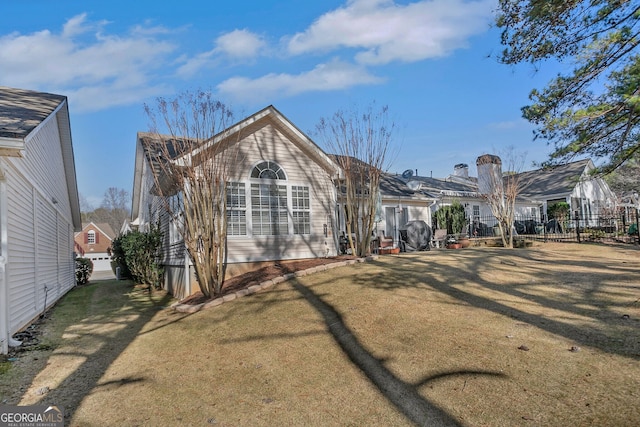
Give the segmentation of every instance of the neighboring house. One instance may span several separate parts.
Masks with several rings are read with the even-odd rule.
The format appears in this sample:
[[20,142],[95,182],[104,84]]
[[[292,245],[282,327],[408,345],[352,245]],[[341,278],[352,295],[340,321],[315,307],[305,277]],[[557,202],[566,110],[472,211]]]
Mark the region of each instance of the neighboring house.
[[[589,225],[591,216],[602,214],[604,209],[615,208],[616,197],[603,179],[591,175],[594,166],[591,160],[586,159],[550,168],[545,168],[519,173],[518,177],[521,187],[516,200],[516,218],[525,218],[543,222],[549,205],[553,203],[564,202],[569,204],[573,213],[578,212],[585,225]],[[478,177],[470,177],[468,165],[459,163],[454,169],[454,173],[446,178],[439,178],[412,176],[404,177],[407,186],[437,201],[432,205],[432,213],[443,206],[450,205],[455,199],[465,207],[468,218],[475,221],[493,216],[491,210],[479,190]],[[503,175],[499,165],[495,165],[498,174]],[[478,176],[485,174],[479,165]]]
[[558,202],[566,202],[570,207],[573,217],[577,212],[579,217],[585,221],[585,225],[589,226],[592,218],[616,207],[616,196],[603,179],[592,175],[595,166],[590,159],[586,159],[562,165],[521,173],[519,177],[523,185],[520,196],[539,201],[544,213],[549,205]]
[[432,221],[431,212],[431,208],[438,200],[427,193],[416,191],[407,186],[401,177],[389,174],[385,174],[381,177],[380,188],[381,206],[375,232],[380,235],[393,237],[395,246],[399,240],[399,229],[409,221],[418,220],[422,220],[431,225]]
[[111,226],[107,223],[96,224],[92,222],[84,223],[81,231],[75,234],[74,239],[76,243],[82,250],[83,256],[90,259],[93,263],[93,271],[111,271],[111,245],[112,241],[116,236]]
[[6,354],[11,336],[29,324],[75,285],[74,232],[82,229],[67,100],[65,96],[4,87],[0,87],[0,342],[2,351]]
[[[431,213],[430,218],[435,218],[435,212],[442,207],[450,205],[455,201],[459,202],[465,209],[468,218],[485,218],[492,215],[490,208],[483,198],[478,189],[478,179],[469,175],[469,168],[467,164],[457,164],[454,168],[454,173],[445,178],[424,177],[410,174],[404,177],[408,187],[423,194],[434,201],[430,206]],[[431,222],[429,224],[436,228],[436,225]]]
[[[431,225],[431,207],[437,200],[427,194],[411,189],[400,176],[388,173],[382,173],[380,177],[379,192],[379,197],[376,209],[374,228],[373,233],[376,237],[387,238],[393,242],[393,246],[397,246],[399,241],[399,231],[407,222],[415,220],[422,220]],[[346,230],[346,194],[339,192],[338,196],[337,219],[337,227],[342,232]],[[345,164],[340,161],[340,156],[330,155],[339,164]]]
[[[265,261],[298,259],[335,256],[337,252],[337,237],[336,218],[337,196],[334,181],[340,174],[339,166],[308,137],[271,105],[236,124],[214,138],[213,143],[231,142],[243,154],[229,175],[229,215],[227,251],[229,275]],[[163,213],[162,203],[153,193],[154,184],[149,153],[145,153],[143,138],[154,138],[153,134],[139,133],[137,137],[132,210],[132,226],[144,231],[152,224],[159,222],[165,238],[162,261],[165,273],[165,287],[180,299],[198,290],[188,256],[176,227]],[[163,137],[166,143],[171,143],[171,138]]]

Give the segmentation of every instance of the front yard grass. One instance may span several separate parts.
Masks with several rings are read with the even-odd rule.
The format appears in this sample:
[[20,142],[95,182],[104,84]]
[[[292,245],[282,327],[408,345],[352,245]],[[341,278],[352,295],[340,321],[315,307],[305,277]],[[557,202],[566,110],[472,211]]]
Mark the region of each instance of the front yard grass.
[[[46,328],[57,348],[43,355],[47,365],[32,374],[22,392],[5,393],[7,373],[0,375],[5,404],[54,404],[66,407],[70,426],[163,425],[268,426],[279,425],[338,425],[589,426],[594,425],[627,426],[640,424],[640,272],[637,247],[582,244],[538,244],[528,249],[476,248],[381,256],[378,260],[299,277],[259,293],[190,315],[171,311],[168,297],[133,289],[130,283],[113,281],[97,284],[86,300],[86,314],[60,329],[53,325],[65,318],[68,297],[54,310]],[[24,369],[32,356],[25,352],[12,371]]]

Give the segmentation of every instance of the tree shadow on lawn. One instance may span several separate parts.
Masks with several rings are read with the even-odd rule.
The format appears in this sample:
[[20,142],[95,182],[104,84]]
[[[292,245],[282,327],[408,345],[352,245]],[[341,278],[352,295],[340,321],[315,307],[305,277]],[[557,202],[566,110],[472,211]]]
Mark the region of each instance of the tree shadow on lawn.
[[[435,290],[463,303],[516,319],[583,345],[596,347],[603,351],[635,359],[640,359],[640,321],[618,314],[615,309],[630,308],[634,301],[626,303],[612,300],[617,285],[629,289],[640,289],[639,285],[611,284],[613,274],[624,274],[625,280],[640,282],[640,271],[627,265],[615,266],[609,262],[592,259],[582,260],[551,259],[537,258],[528,251],[514,250],[513,251],[484,249],[455,251],[455,263],[441,261],[440,254],[420,253],[396,257],[392,263],[376,262],[386,270],[372,282],[370,277],[354,276],[353,283],[361,286],[392,291],[401,288],[421,288]],[[531,313],[517,307],[521,302],[509,304],[501,294],[537,304],[541,307],[591,319],[604,326],[602,330],[591,327],[585,322],[581,325],[564,321],[558,316]],[[529,273],[535,278],[535,283],[518,283],[516,277],[506,284],[497,284],[482,278],[481,272],[486,274],[490,268],[492,275],[513,275],[517,273]],[[530,293],[528,287],[539,287],[545,283],[549,286],[558,286],[570,291],[570,295],[563,294],[557,299],[548,294]],[[492,292],[492,297],[474,294],[476,285]],[[559,272],[543,268],[546,262],[560,268]],[[588,269],[588,283],[584,283],[587,277],[574,271]],[[619,336],[624,336],[631,345],[620,344]],[[610,334],[612,330],[617,332],[614,337]]]
[[[125,377],[105,383],[99,383],[100,379],[110,366],[140,333],[156,314],[172,300],[171,296],[166,294],[160,298],[153,298],[147,290],[135,289],[130,281],[103,281],[90,286],[99,286],[94,293],[86,316],[80,322],[72,324],[62,332],[72,337],[65,339],[74,341],[64,342],[64,337],[58,348],[48,355],[48,364],[29,381],[32,388],[39,375],[46,371],[54,358],[61,358],[63,364],[66,360],[83,359],[56,387],[42,386],[41,397],[24,394],[20,404],[39,405],[55,405],[65,407],[65,426],[69,423],[75,410],[80,404],[86,395],[95,389],[101,388],[106,389],[146,381],[143,377]],[[103,307],[91,308],[91,304],[103,305],[106,298],[119,301],[105,309]],[[180,319],[173,319],[155,328],[163,327]],[[64,352],[65,346],[78,351]],[[104,324],[110,327],[99,332]],[[181,319],[186,315],[177,315]],[[46,377],[41,381],[46,383]]]
[[341,315],[334,307],[323,300],[308,287],[295,280],[290,283],[321,316],[328,330],[334,339],[353,364],[361,370],[371,382],[375,385],[385,398],[410,420],[418,425],[457,426],[461,425],[443,409],[427,400],[418,393],[418,388],[432,381],[451,376],[476,375],[485,375],[501,377],[507,376],[502,373],[487,371],[457,371],[442,373],[424,378],[416,384],[410,384],[397,377],[388,369],[384,365],[384,361],[375,357],[369,352],[345,323]]

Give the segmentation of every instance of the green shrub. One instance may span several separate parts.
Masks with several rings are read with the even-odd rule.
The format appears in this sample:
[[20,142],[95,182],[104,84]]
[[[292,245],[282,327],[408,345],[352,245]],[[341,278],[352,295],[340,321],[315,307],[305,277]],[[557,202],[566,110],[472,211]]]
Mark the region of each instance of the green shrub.
[[125,251],[123,247],[123,242],[126,238],[122,235],[121,235],[112,240],[111,251],[112,266],[115,275],[117,267],[120,267],[119,276],[120,279],[128,278],[131,279],[133,278],[127,266],[126,260]]
[[549,219],[556,219],[562,221],[570,219],[570,207],[568,203],[564,202],[558,202],[549,204],[547,208],[547,212]]
[[76,285],[84,285],[88,282],[93,270],[93,263],[90,259],[86,258],[79,257],[75,259],[75,263]]
[[446,229],[448,234],[459,234],[463,232],[467,221],[464,207],[457,201],[453,201],[452,205],[443,206],[438,209],[435,214],[437,224],[436,228],[442,229]]
[[162,277],[163,272],[157,260],[160,253],[158,253],[162,240],[162,235],[158,227],[152,227],[149,232],[132,231],[124,235],[118,236],[112,243],[113,259],[117,265],[121,266],[121,274],[132,278],[136,283],[146,285],[153,286],[157,288],[161,287]]

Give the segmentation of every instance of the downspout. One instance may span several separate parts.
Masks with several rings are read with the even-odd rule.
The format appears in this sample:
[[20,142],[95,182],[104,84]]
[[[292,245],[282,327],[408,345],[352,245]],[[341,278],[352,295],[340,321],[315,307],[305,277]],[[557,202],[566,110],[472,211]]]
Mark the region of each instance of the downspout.
[[184,267],[185,271],[184,274],[185,285],[184,290],[185,288],[185,293],[184,297],[186,298],[192,294],[191,290],[190,263],[190,259],[185,243],[184,258]]
[[7,253],[7,193],[5,176],[2,169],[2,165],[0,162],[0,353],[4,354],[8,354],[9,330],[8,305],[8,276],[6,271]]

